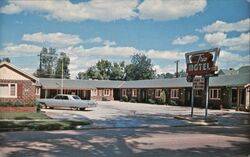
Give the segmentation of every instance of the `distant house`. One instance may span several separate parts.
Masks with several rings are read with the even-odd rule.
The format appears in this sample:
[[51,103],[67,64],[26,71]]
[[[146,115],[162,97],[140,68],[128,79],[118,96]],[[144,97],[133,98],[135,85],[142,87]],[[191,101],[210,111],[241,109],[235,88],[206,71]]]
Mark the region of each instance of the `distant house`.
[[40,96],[40,91],[39,87],[36,86],[36,82],[39,80],[37,78],[23,71],[11,64],[7,62],[1,62],[0,65],[0,102],[19,102],[25,104],[27,104],[35,102],[36,98]]
[[232,69],[234,68],[224,69],[220,69],[218,73],[218,75],[238,75],[250,73],[250,66],[248,65],[249,66],[243,66],[238,69],[239,70]]
[[228,69],[220,69],[218,73],[218,75],[237,75],[238,74],[238,70],[236,70],[232,68]]

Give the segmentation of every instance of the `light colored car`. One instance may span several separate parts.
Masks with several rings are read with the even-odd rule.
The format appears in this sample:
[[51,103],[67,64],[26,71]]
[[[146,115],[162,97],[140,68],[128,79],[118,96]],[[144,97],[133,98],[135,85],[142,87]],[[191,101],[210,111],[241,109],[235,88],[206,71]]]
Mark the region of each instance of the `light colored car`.
[[70,108],[74,109],[85,110],[87,108],[89,108],[96,107],[97,103],[96,101],[92,100],[81,100],[80,96],[74,95],[59,94],[54,97],[55,98],[47,99],[38,99],[37,102],[43,106],[45,108],[49,107],[50,108],[59,107]]

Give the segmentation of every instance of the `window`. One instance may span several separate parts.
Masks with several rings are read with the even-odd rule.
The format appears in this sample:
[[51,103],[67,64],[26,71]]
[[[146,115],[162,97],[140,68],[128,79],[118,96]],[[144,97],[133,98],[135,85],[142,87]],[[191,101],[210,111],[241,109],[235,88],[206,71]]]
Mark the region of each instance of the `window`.
[[171,98],[179,98],[179,89],[171,89]]
[[161,93],[161,89],[155,89],[155,97],[158,98],[160,97]]
[[69,100],[68,96],[62,96],[62,100]]
[[57,99],[62,99],[62,96],[60,95],[58,95],[54,98]]
[[97,96],[97,90],[96,89],[92,89],[91,92],[91,96]]
[[197,89],[198,90],[194,90],[194,96],[197,97],[201,97],[203,94],[203,90]]
[[122,96],[127,96],[127,94],[126,89],[122,89]]
[[102,96],[102,90],[98,90],[99,96]]
[[82,99],[78,96],[74,95],[73,97],[72,95],[73,99],[77,100],[81,100]]
[[36,95],[40,95],[40,88],[38,87],[36,87],[36,92],[35,90],[36,94]]
[[137,89],[132,89],[132,97],[137,97]]
[[4,98],[8,97],[12,98],[15,97],[13,98],[17,97],[17,84],[9,84],[5,83],[7,84],[0,84],[0,97],[6,97]]
[[209,98],[212,99],[220,100],[220,92],[221,94],[220,89],[210,89],[209,92]]
[[110,90],[108,89],[104,89],[104,96],[110,96]]

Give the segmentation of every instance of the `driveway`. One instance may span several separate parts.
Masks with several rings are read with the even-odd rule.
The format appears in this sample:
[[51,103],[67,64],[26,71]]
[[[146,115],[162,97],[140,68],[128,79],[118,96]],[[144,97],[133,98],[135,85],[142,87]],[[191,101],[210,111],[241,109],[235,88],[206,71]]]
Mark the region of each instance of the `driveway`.
[[[193,122],[182,120],[176,119],[175,116],[180,116],[189,117],[190,113],[190,107],[175,106],[157,105],[148,104],[140,103],[134,103],[114,101],[99,101],[97,108],[90,108],[84,111],[77,111],[66,109],[44,109],[47,115],[53,118],[60,119],[82,120],[83,119],[93,121],[92,125],[84,127],[91,128],[113,128],[136,127],[159,127],[180,126],[184,126],[194,124]],[[232,110],[208,110],[208,116],[215,118],[222,125],[235,125],[233,124],[241,125],[250,124],[249,119],[249,113],[241,112],[236,112]],[[196,118],[200,120],[203,119],[205,110],[198,108],[194,108],[194,114]],[[202,124],[200,123],[194,123],[197,124]]]

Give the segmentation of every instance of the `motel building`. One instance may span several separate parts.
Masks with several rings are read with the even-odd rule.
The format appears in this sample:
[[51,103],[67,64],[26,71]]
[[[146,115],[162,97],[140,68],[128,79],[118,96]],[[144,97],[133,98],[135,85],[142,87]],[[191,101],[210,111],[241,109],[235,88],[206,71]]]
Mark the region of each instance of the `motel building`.
[[[174,102],[175,105],[186,106],[191,106],[191,101],[192,83],[187,82],[186,78],[158,79],[148,80],[126,81],[96,80],[76,80],[64,79],[62,84],[62,79],[46,78],[37,78],[21,70],[12,64],[5,62],[0,62],[0,102],[13,102],[18,101],[24,103],[32,103],[38,98],[51,98],[61,93],[61,88],[63,88],[63,94],[74,94],[79,96],[83,99],[92,100],[108,100],[125,101],[129,101],[145,103],[155,102],[156,104],[158,102],[163,94],[167,102]],[[237,110],[250,110],[250,66],[245,66],[236,70],[232,69],[226,70],[220,70],[217,77],[211,77],[209,84],[209,102],[208,100],[209,107],[220,109],[221,108],[234,108]],[[198,107],[205,107],[205,89],[196,89],[194,92],[194,105]]]

